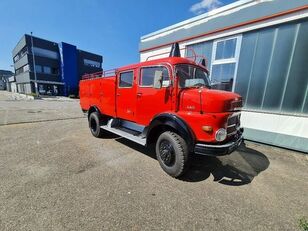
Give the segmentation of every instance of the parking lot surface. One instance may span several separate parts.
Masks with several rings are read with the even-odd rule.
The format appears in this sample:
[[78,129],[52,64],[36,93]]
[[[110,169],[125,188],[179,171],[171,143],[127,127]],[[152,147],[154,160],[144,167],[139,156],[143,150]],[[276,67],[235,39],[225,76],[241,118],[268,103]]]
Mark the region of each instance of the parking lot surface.
[[298,230],[299,219],[308,215],[308,199],[307,195],[308,183],[308,157],[304,154],[247,141],[239,150],[228,156],[218,158],[199,156],[193,157],[191,169],[180,179],[174,179],[163,172],[155,158],[153,151],[113,135],[100,139],[94,138],[89,131],[86,117],[81,113],[78,100],[66,101],[51,100],[19,101],[11,100],[5,95],[0,97],[0,177],[1,181],[0,192],[0,230]]

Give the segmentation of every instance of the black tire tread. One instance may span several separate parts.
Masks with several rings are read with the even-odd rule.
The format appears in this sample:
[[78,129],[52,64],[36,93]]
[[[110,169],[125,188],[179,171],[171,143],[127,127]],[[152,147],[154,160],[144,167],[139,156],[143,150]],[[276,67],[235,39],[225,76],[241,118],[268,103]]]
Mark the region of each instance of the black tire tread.
[[[101,117],[100,113],[95,111],[96,112],[92,112],[89,117],[89,125],[90,127],[90,122],[92,115],[92,114],[98,118],[98,126],[102,125],[101,124]],[[99,130],[98,134],[93,134],[91,130],[91,127],[90,130],[93,136],[98,137],[96,138],[100,138],[103,137],[104,133],[103,129],[99,128]]]
[[[185,164],[187,159],[187,155],[185,155],[186,151],[185,153],[184,148],[183,146],[187,146],[187,145],[183,138],[177,134],[173,132],[169,131],[171,132],[168,132],[174,139],[176,141],[179,148],[180,150],[181,148],[181,153],[182,153],[184,158],[182,159],[181,164],[181,170],[179,175],[181,175],[184,171]],[[177,177],[176,175],[175,177]]]
[[188,168],[188,159],[189,155],[188,147],[186,142],[181,136],[174,132],[170,131],[167,131],[161,134],[167,134],[172,137],[172,138],[175,142],[177,147],[175,147],[179,150],[179,154],[182,156],[181,161],[179,164],[180,166],[176,174],[171,174],[167,172],[170,175],[176,178],[182,175],[183,175]]

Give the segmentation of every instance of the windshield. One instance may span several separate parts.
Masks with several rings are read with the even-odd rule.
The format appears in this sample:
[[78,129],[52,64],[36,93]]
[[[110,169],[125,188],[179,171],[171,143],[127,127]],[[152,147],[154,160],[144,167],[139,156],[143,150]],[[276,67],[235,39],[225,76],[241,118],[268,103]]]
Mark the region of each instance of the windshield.
[[176,65],[176,72],[179,78],[179,87],[183,88],[197,86],[204,86],[210,88],[210,83],[207,72],[204,70],[196,66],[186,64]]

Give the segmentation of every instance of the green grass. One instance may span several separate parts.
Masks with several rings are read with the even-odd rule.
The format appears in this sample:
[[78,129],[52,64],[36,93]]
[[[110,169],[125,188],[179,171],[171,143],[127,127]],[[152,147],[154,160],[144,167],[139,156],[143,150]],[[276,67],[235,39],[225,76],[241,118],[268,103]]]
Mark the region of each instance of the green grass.
[[299,222],[299,228],[304,231],[308,231],[308,222],[306,218],[304,217],[300,219]]

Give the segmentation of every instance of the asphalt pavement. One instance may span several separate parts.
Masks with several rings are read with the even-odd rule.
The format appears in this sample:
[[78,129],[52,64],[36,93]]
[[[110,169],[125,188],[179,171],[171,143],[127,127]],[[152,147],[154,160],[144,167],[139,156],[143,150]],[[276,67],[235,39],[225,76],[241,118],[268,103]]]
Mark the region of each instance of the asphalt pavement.
[[0,230],[298,230],[299,219],[308,215],[308,156],[301,153],[246,141],[240,149],[228,156],[217,158],[198,156],[193,156],[191,169],[180,179],[174,179],[163,172],[155,158],[153,151],[116,136],[111,135],[102,139],[94,138],[90,133],[86,119],[80,109],[78,100],[67,101],[55,100],[44,100],[20,101],[12,100],[6,95],[0,94]]

